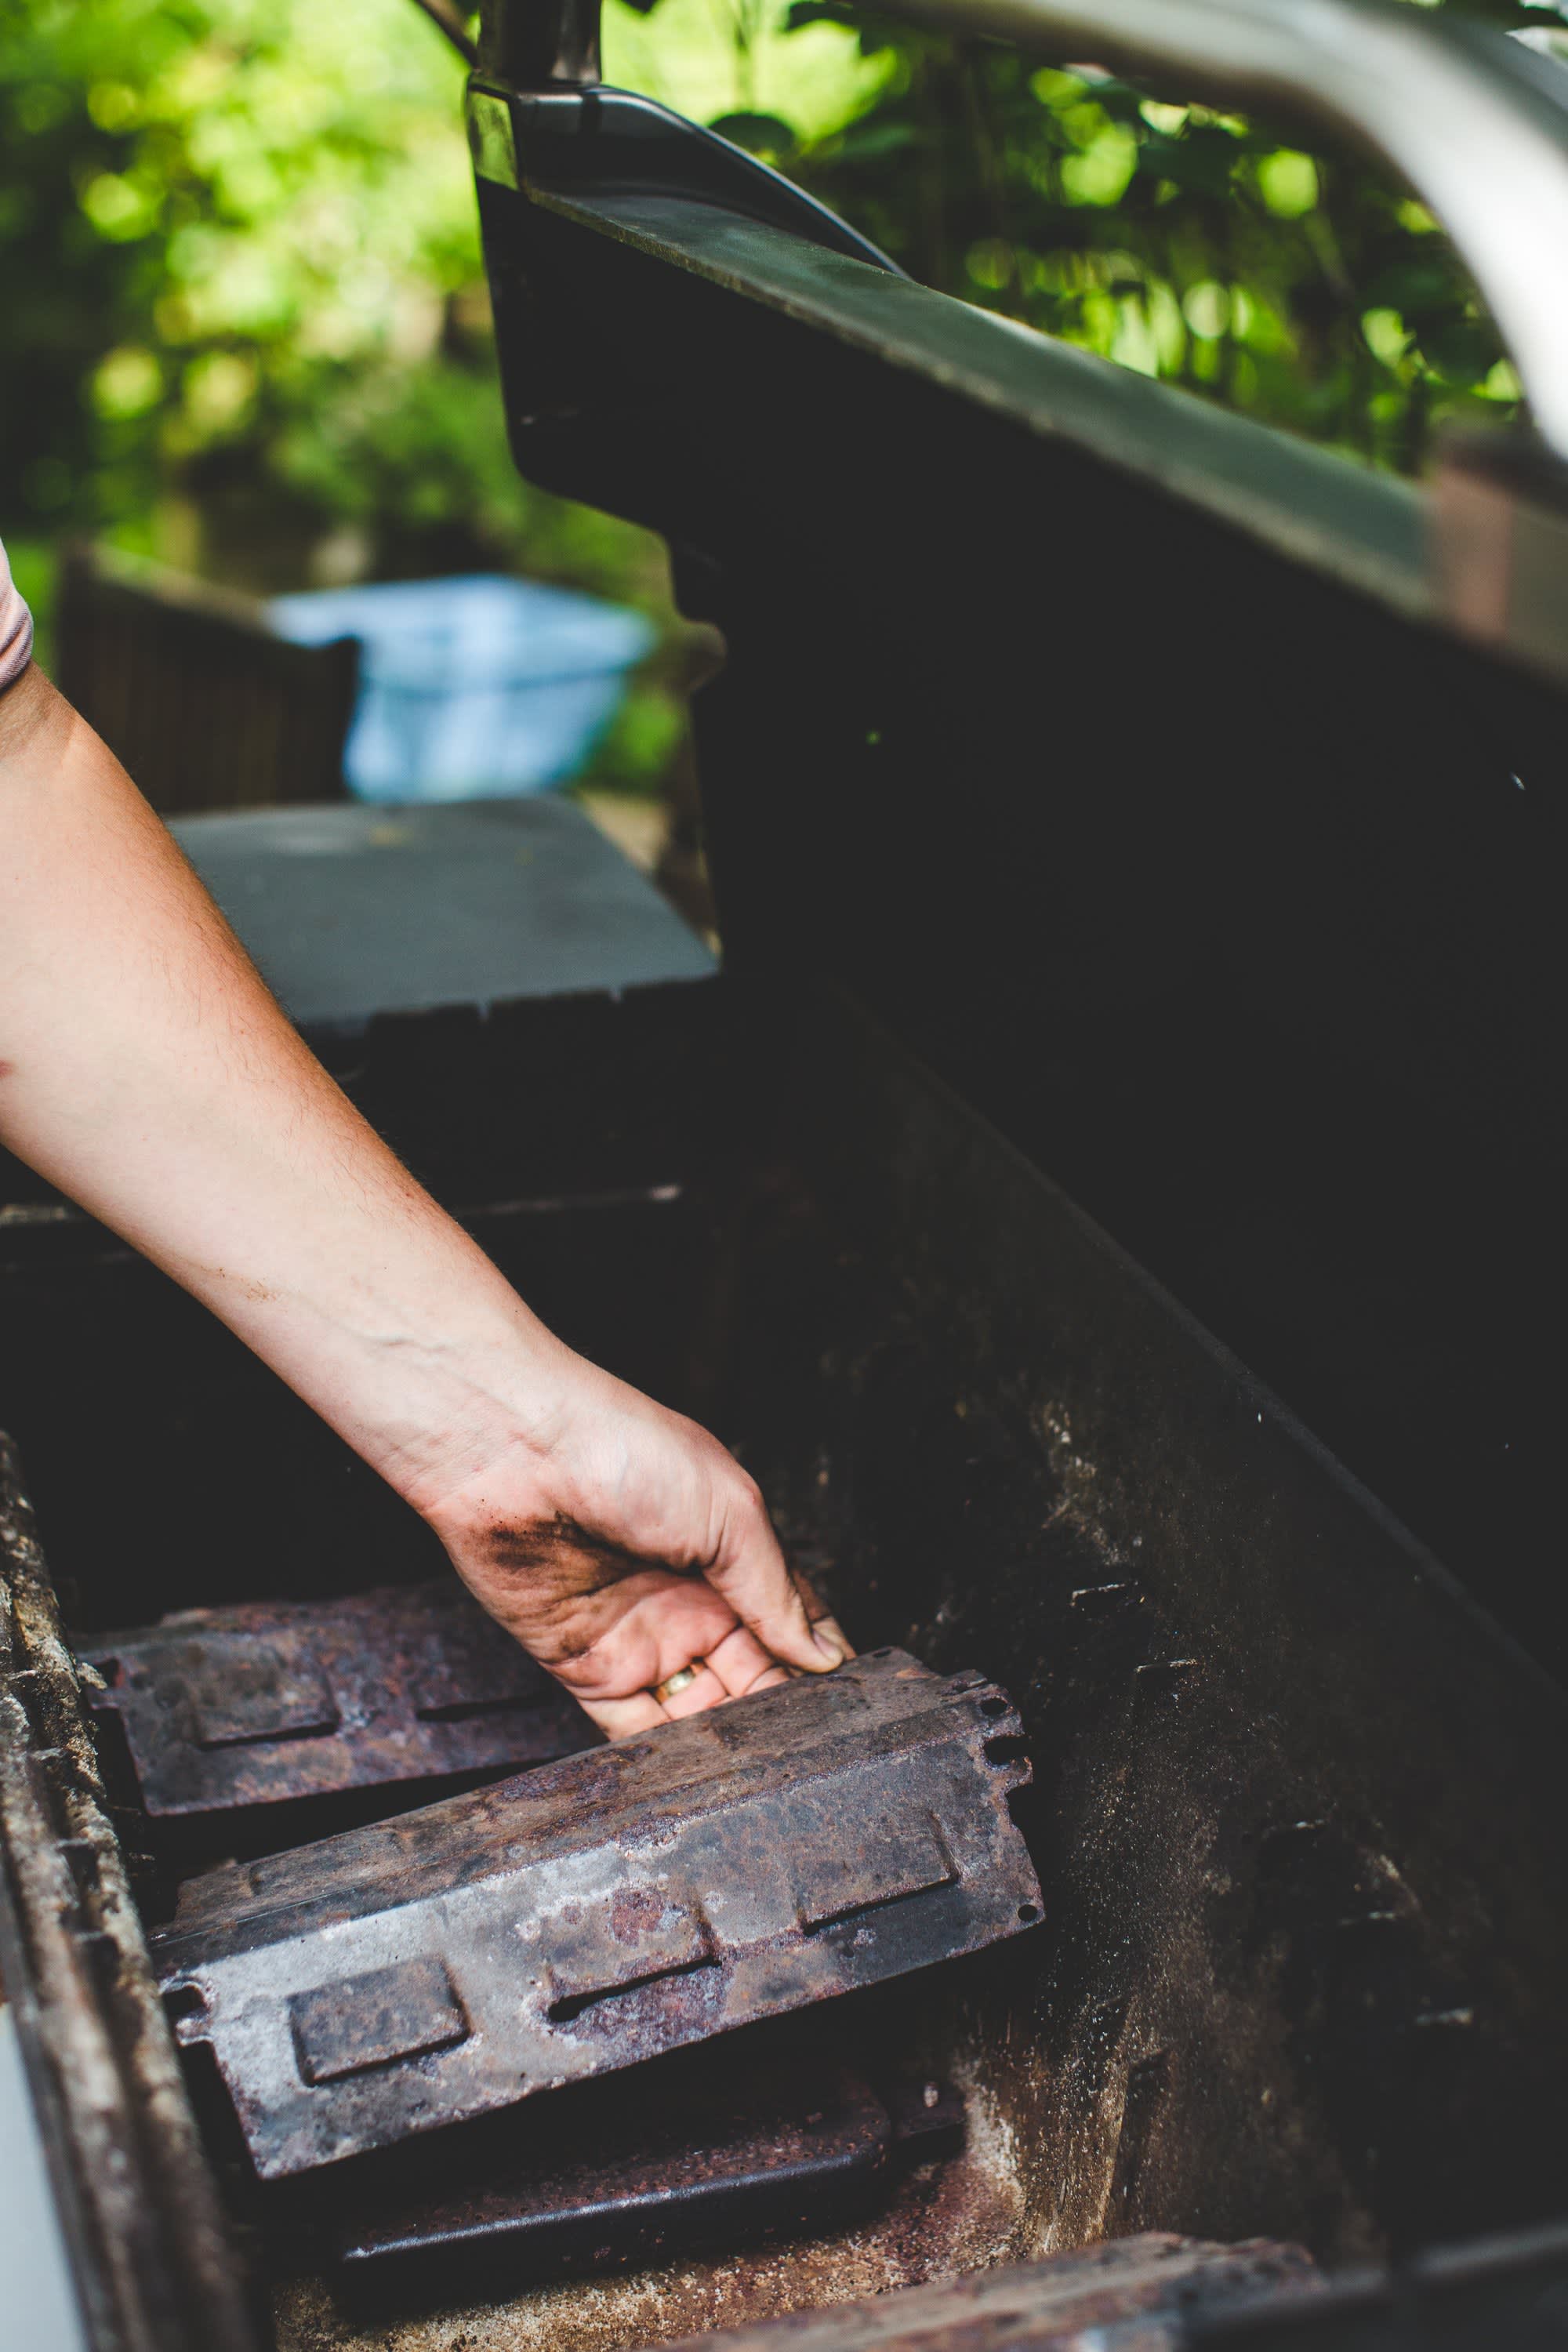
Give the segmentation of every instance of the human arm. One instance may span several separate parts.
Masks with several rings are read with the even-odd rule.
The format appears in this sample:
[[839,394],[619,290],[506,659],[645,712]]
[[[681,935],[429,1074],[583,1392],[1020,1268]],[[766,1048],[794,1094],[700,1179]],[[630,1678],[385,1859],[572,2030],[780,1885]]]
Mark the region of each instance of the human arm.
[[[33,666],[0,698],[0,1140],[155,1262],[214,1311],[424,1515],[481,1601],[617,1737],[777,1678],[784,1667],[821,1671],[845,1654],[831,1630],[816,1638],[753,1483],[713,1437],[577,1357],[541,1324],[469,1237],[432,1202],[335,1086],[283,1016],[167,832],[96,736]],[[661,1706],[651,1687],[697,1659],[709,1661],[690,1686]]]

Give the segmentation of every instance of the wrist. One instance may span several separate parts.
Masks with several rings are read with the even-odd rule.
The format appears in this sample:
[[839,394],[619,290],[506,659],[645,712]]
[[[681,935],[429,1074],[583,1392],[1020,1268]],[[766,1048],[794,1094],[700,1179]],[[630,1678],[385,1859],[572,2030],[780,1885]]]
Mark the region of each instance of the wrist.
[[498,1513],[526,1517],[560,1507],[552,1497],[562,1483],[558,1457],[581,1361],[546,1332],[537,1341],[444,1350],[416,1394],[400,1395],[378,1470],[447,1544],[493,1522]]

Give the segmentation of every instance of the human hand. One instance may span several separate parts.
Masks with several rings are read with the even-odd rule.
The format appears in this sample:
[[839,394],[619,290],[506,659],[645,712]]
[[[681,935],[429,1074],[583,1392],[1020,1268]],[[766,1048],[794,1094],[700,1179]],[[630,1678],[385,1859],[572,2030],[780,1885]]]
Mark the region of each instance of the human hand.
[[[466,1473],[458,1486],[420,1505],[461,1576],[491,1615],[562,1682],[610,1738],[618,1738],[786,1680],[786,1669],[825,1672],[853,1653],[838,1628],[786,1566],[756,1485],[716,1438],[563,1349],[552,1412]],[[691,1670],[691,1679],[661,1697],[655,1691]]]
[[0,1137],[16,1152],[203,1301],[435,1528],[480,1601],[581,1700],[610,1736],[621,1736],[780,1680],[784,1670],[824,1671],[847,1654],[786,1569],[754,1485],[712,1437],[578,1359],[541,1324],[472,1237],[439,1208],[334,1084],[273,1000],[174,842],[107,748],[33,667],[5,691],[0,757],[6,836],[0,866]]

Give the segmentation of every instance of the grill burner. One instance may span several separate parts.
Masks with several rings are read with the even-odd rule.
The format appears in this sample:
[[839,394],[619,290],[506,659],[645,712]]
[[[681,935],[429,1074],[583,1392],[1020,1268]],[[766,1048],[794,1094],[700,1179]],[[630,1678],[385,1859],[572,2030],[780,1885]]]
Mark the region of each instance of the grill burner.
[[325,1603],[258,1604],[189,1612],[94,1646],[86,1655],[106,1684],[93,1711],[120,1718],[143,1805],[151,1820],[184,1820],[381,1786],[539,1763],[595,1745],[599,1736],[588,1717],[515,1643],[503,1637],[454,1576],[424,1586],[387,1588]]
[[519,2100],[985,1946],[1039,1921],[1040,1889],[1006,1800],[1031,1777],[1012,1703],[977,1673],[942,1679],[898,1651],[889,1651],[371,1827],[186,1882],[174,1924],[152,1939],[154,1961],[182,2042],[209,2043],[259,2177],[280,2179],[516,2104]]

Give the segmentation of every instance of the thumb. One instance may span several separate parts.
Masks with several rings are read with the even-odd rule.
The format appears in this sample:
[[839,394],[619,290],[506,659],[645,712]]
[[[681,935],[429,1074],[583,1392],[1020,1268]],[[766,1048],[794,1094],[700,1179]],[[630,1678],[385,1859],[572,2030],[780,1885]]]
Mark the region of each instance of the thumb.
[[711,1582],[770,1654],[804,1672],[822,1673],[837,1666],[854,1653],[835,1622],[818,1609],[808,1609],[806,1592],[787,1567],[759,1491],[752,1481],[738,1479],[733,1496],[728,1498],[721,1542],[706,1573]]

